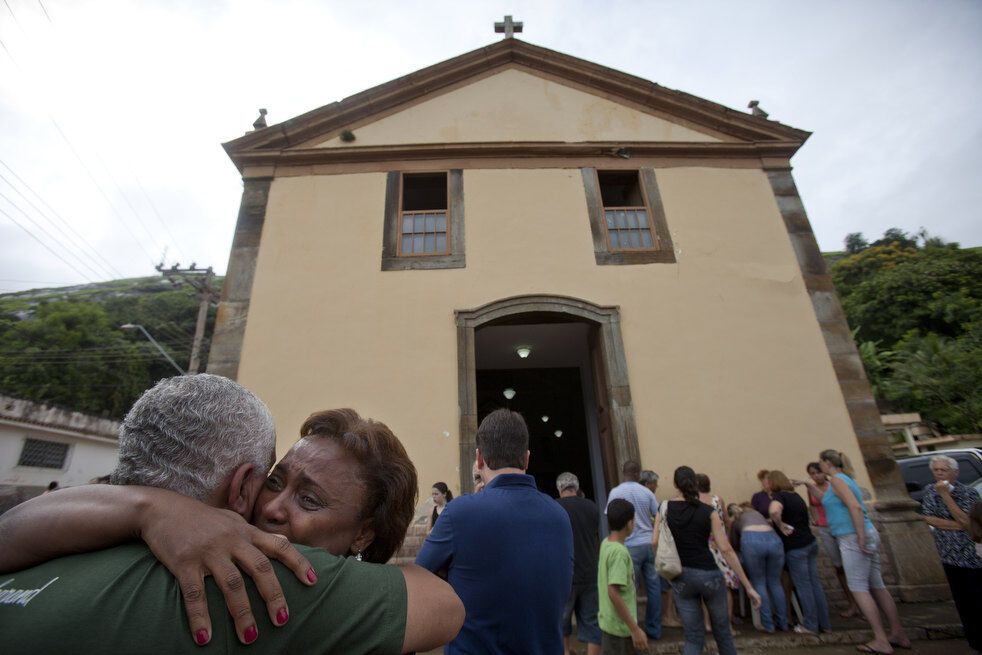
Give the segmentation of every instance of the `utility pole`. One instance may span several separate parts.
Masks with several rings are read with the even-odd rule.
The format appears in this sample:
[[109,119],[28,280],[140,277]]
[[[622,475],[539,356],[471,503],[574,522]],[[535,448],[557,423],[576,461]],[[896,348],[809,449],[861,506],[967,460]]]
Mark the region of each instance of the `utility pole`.
[[195,374],[199,372],[201,347],[204,335],[208,309],[211,304],[217,302],[217,294],[212,287],[212,282],[215,276],[212,267],[205,269],[195,267],[197,263],[192,263],[188,269],[181,269],[177,263],[170,268],[165,270],[163,262],[155,267],[159,272],[177,286],[183,283],[189,284],[197,291],[199,302],[199,307],[195,332],[188,369],[188,374]]

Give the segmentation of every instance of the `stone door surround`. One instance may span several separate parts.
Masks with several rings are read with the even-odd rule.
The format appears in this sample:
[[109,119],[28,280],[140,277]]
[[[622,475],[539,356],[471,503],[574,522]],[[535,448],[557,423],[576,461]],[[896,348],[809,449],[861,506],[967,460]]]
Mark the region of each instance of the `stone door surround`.
[[474,309],[455,311],[458,352],[458,393],[460,417],[460,470],[461,490],[468,493],[474,489],[471,472],[476,444],[476,433],[478,425],[476,390],[475,332],[479,327],[505,322],[511,323],[522,322],[532,323],[554,321],[585,322],[597,328],[603,370],[601,378],[604,382],[610,428],[609,437],[613,443],[615,470],[619,471],[624,462],[630,460],[639,461],[640,453],[620,324],[620,309],[615,306],[602,306],[577,298],[554,295],[520,295],[497,300]]

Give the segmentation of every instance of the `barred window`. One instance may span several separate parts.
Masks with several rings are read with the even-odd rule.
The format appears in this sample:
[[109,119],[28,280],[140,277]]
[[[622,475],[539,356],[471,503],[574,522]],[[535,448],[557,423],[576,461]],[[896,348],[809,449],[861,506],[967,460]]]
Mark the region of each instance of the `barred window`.
[[658,187],[655,171],[649,168],[634,170],[599,170],[585,167],[582,171],[595,258],[598,265],[628,265],[676,262],[674,249]]
[[28,438],[25,442],[18,462],[18,466],[24,466],[59,469],[64,467],[69,447],[69,444]]
[[598,176],[610,251],[650,249],[654,247],[653,241],[646,208],[642,197],[638,172],[598,171]]
[[402,181],[401,229],[399,255],[442,255],[447,253],[447,173],[404,174]]
[[422,269],[465,268],[463,205],[463,178],[461,169],[452,169],[448,171],[419,173],[390,172],[387,177],[381,270],[385,271]]

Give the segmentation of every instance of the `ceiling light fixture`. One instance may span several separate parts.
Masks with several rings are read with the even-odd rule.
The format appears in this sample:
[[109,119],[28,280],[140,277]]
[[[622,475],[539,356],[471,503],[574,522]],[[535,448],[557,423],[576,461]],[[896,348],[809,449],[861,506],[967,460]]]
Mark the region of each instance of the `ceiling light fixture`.
[[560,438],[562,436],[563,432],[562,430],[556,430],[554,433],[554,435],[558,438]]
[[524,359],[528,357],[531,352],[531,348],[527,346],[521,346],[517,348],[516,352],[520,358]]
[[504,389],[503,394],[506,399],[511,400],[516,395],[516,391],[512,388],[508,388]]
[[548,422],[549,418],[549,416],[547,415],[543,415],[541,418],[542,422]]

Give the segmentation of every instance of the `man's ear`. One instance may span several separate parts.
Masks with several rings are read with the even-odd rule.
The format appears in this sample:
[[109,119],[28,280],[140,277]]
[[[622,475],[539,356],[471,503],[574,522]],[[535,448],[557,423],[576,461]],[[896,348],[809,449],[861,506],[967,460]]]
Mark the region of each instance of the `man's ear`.
[[524,464],[522,468],[522,470],[527,470],[529,466],[530,458],[530,451],[527,450],[525,454],[524,460]]
[[256,469],[253,463],[245,463],[236,468],[232,475],[228,489],[228,494],[226,505],[228,509],[239,514],[247,521],[252,520],[253,506],[264,481],[264,477],[256,474]]
[[487,467],[484,459],[479,449],[475,449],[475,454],[476,452],[475,459],[476,465],[479,471]]
[[355,554],[360,553],[369,547],[374,540],[375,536],[372,519],[366,519],[363,523],[357,535],[350,546],[350,551]]

